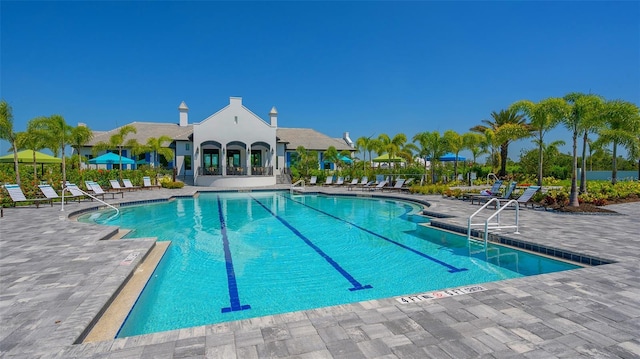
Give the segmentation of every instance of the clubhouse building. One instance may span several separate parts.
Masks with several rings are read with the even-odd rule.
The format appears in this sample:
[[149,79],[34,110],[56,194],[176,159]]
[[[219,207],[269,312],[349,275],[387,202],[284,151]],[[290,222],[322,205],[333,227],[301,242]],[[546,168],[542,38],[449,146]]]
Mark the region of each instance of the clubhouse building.
[[[352,155],[356,151],[347,131],[342,138],[332,138],[312,129],[300,128],[278,128],[278,112],[274,106],[268,114],[269,120],[264,120],[244,106],[240,97],[231,97],[228,105],[198,123],[189,124],[188,113],[189,109],[184,101],[178,106],[179,122],[175,124],[166,123],[134,122],[127,125],[136,128],[137,133],[128,133],[124,142],[133,139],[144,146],[150,138],[168,137],[172,140],[162,145],[173,150],[173,158],[162,164],[176,170],[178,178],[192,179],[195,186],[220,187],[252,187],[273,185],[287,182],[291,161],[296,157],[296,149],[301,146],[310,151],[318,151],[319,163],[327,168],[333,168],[336,164],[323,162],[323,152],[332,146],[338,151],[350,151]],[[113,130],[101,132],[94,131],[94,138],[81,149],[82,156],[93,158],[92,147],[99,143],[108,143],[110,138],[119,132],[120,127]],[[150,153],[134,156],[130,148],[125,147],[122,152],[122,156],[136,160],[136,165],[149,164],[154,165],[159,162],[156,154]],[[116,148],[109,151],[118,153]],[[107,163],[106,168],[113,167]]]

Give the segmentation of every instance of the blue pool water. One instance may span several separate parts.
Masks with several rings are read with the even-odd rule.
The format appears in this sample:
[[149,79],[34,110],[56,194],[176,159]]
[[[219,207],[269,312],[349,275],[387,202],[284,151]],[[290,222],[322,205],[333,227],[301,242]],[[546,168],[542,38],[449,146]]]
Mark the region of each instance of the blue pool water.
[[158,237],[159,241],[173,241],[118,334],[122,337],[375,299],[578,268],[574,265],[500,246],[493,246],[489,252],[494,257],[487,260],[483,251],[474,253],[478,248],[475,244],[469,245],[465,237],[419,225],[426,220],[416,215],[422,208],[413,203],[383,199],[310,195],[291,195],[287,192],[251,192],[247,193],[204,193],[195,198],[183,198],[156,204],[122,208],[118,218],[105,222],[111,213],[86,215],[79,220],[119,226],[131,230],[129,237]]

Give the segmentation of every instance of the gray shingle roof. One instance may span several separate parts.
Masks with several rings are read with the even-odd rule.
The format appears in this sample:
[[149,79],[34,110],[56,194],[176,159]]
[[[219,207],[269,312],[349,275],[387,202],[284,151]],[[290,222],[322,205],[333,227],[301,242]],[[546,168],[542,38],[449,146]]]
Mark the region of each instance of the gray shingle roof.
[[278,128],[277,131],[278,142],[287,144],[287,149],[295,149],[299,146],[303,146],[306,150],[311,150],[323,151],[333,145],[338,151],[345,150],[355,151],[355,149],[351,147],[343,140],[329,137],[312,129],[304,128]]
[[[298,146],[302,146],[309,150],[324,151],[332,145],[339,151],[346,150],[356,151],[351,147],[341,138],[332,138],[312,129],[304,128],[277,128],[277,134],[278,142],[283,143],[287,143],[287,148],[295,150]],[[128,124],[136,128],[137,133],[131,133],[126,136],[125,141],[132,139],[136,140],[141,144],[145,144],[150,137],[157,138],[164,135],[176,140],[190,141],[190,137],[193,132],[193,125],[182,127],[177,124],[165,123],[139,122],[133,122]],[[109,142],[110,137],[118,132],[119,128],[108,131],[94,131],[94,138],[85,146],[93,146],[100,142]],[[164,146],[170,145],[165,142]]]
[[[124,140],[135,139],[141,144],[145,144],[149,138],[158,138],[164,135],[176,140],[188,141],[193,131],[192,125],[182,127],[177,124],[165,123],[137,122],[133,122],[127,125],[135,127],[138,133],[129,133]],[[85,145],[92,146],[100,142],[109,142],[110,137],[118,132],[121,127],[108,131],[94,131],[94,138]],[[167,146],[170,144],[166,143],[163,145]]]

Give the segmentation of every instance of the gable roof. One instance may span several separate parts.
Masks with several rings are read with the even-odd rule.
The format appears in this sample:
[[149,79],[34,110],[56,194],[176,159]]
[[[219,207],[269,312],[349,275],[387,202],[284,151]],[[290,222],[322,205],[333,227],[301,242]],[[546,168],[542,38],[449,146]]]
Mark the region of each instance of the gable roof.
[[[174,140],[190,141],[189,137],[193,131],[193,125],[181,126],[177,124],[167,123],[133,122],[127,125],[129,125],[137,129],[137,133],[129,133],[124,140],[135,139],[141,144],[145,144],[149,138],[158,138],[161,136],[167,136]],[[93,146],[100,142],[104,142],[108,143],[111,136],[118,133],[119,130],[122,126],[109,131],[93,131],[94,135],[93,139],[84,146]],[[168,146],[169,144],[165,142],[164,146]]]
[[340,139],[332,138],[312,129],[304,128],[277,128],[277,139],[278,143],[286,143],[288,149],[295,149],[300,146],[302,146],[308,150],[324,151],[333,145],[338,151],[346,150],[355,151],[355,149],[349,146],[344,140]]

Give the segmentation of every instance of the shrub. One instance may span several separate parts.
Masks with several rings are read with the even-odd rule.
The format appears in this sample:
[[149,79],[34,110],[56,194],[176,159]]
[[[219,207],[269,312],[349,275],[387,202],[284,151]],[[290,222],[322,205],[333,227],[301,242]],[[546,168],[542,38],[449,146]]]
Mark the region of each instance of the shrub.
[[173,189],[182,188],[184,187],[184,183],[182,182],[165,181],[161,181],[160,183],[163,188]]

